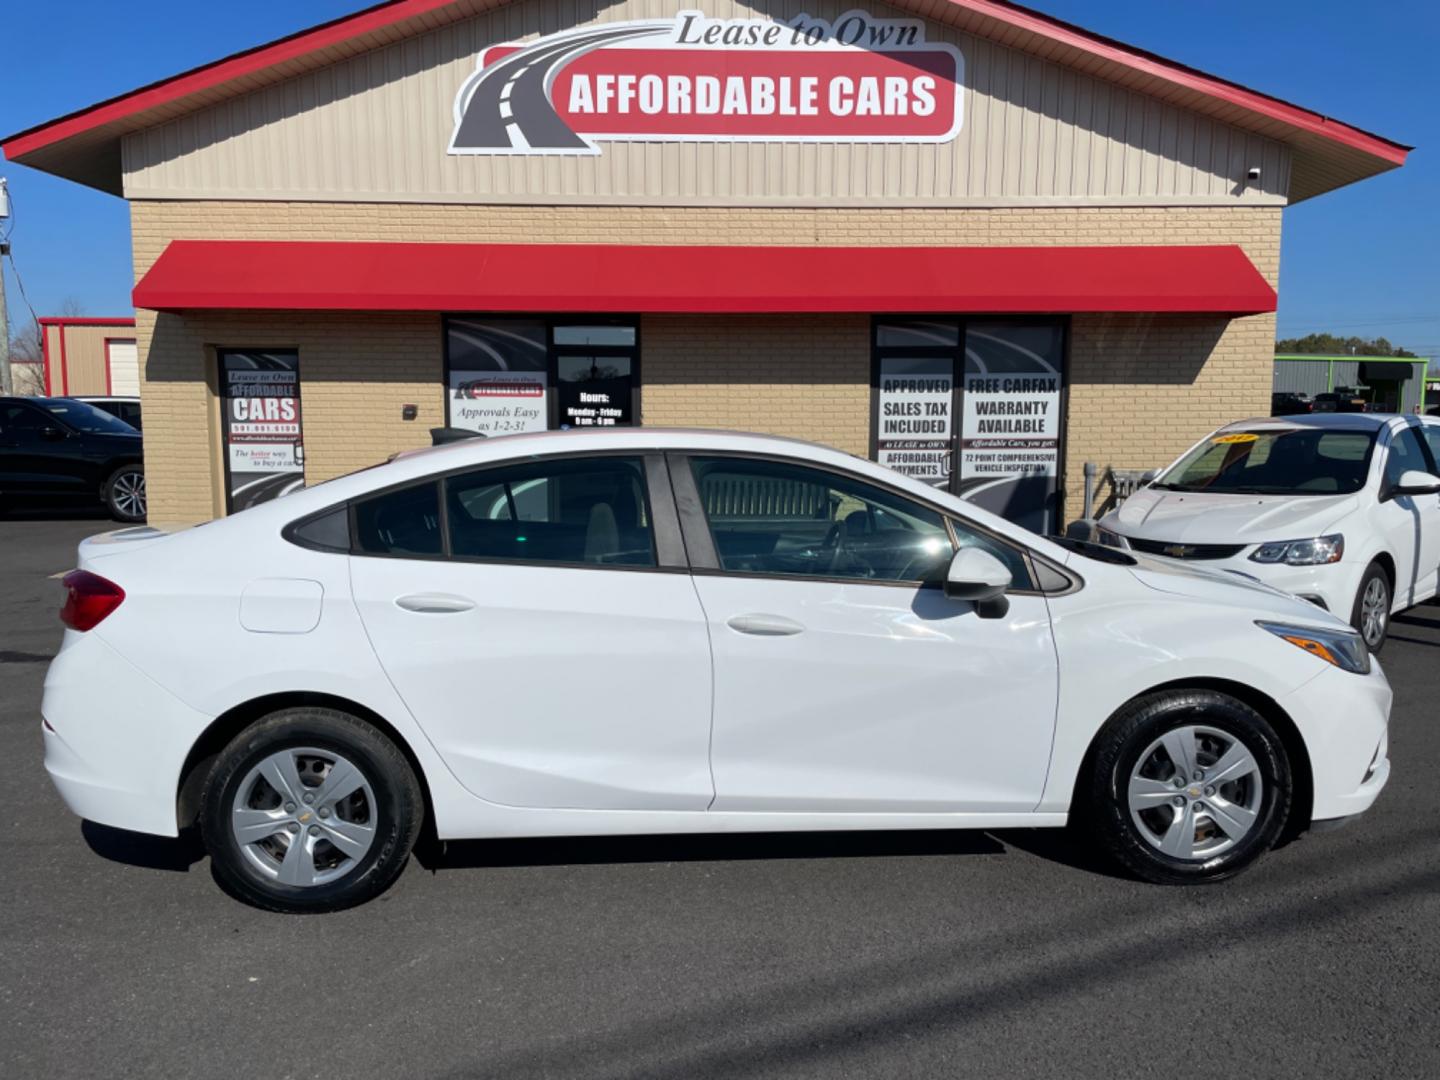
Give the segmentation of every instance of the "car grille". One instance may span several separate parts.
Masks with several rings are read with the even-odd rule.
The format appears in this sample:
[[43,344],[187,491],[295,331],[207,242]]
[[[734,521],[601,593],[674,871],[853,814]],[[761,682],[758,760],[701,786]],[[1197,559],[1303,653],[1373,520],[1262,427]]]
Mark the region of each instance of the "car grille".
[[1176,542],[1145,540],[1129,537],[1125,538],[1132,549],[1140,552],[1188,560],[1215,560],[1231,558],[1243,551],[1246,545],[1240,544],[1187,544]]

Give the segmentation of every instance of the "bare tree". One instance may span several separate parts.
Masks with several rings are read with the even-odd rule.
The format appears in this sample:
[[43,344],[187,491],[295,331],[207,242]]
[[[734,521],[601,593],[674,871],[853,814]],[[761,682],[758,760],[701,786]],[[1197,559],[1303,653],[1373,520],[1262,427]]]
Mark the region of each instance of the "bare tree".
[[15,394],[25,396],[36,396],[44,394],[43,352],[40,327],[27,317],[15,330],[10,342],[13,390]]

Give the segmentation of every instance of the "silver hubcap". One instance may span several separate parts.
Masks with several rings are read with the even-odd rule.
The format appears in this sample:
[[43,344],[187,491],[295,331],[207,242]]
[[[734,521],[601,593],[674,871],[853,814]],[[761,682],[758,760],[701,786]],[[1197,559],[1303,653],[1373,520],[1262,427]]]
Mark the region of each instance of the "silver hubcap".
[[1389,611],[1388,589],[1384,580],[1377,577],[1372,579],[1366,584],[1361,603],[1361,632],[1369,648],[1377,648],[1383,640],[1385,635]]
[[318,886],[340,878],[354,868],[372,847],[376,833],[376,800],[367,778],[352,762],[330,750],[302,746],[271,753],[248,772],[237,790],[232,810],[232,832],[240,850],[249,863],[266,876],[282,884],[299,887]]
[[1234,736],[1215,728],[1197,725],[1174,729],[1152,742],[1141,755],[1129,779],[1128,804],[1131,818],[1146,841],[1161,853],[1183,860],[1205,860],[1236,846],[1255,826],[1259,818],[1263,788],[1259,764],[1254,754]]
[[130,517],[144,517],[146,513],[146,490],[144,473],[137,471],[126,471],[117,477],[113,486],[112,495],[117,509],[123,514]]

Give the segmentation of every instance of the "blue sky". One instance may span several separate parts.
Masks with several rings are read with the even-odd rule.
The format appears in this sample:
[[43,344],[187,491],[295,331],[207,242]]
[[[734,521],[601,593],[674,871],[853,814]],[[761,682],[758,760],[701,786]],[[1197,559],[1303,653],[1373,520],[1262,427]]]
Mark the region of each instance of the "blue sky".
[[[1440,39],[1440,7],[1431,0],[1393,0],[1361,5],[1339,0],[1268,0],[1264,4],[1185,0],[1039,0],[1033,5],[1056,16],[1417,147],[1405,168],[1301,204],[1285,212],[1279,318],[1282,337],[1319,331],[1387,337],[1424,355],[1440,356],[1440,107],[1432,66]],[[0,134],[7,134],[187,68],[364,7],[366,0],[217,0],[140,0],[125,4],[76,0],[65,5],[65,25],[56,24],[54,5],[31,1],[6,5],[0,49]],[[1,161],[16,203],[12,242],[31,302],[40,315],[55,313],[71,297],[89,314],[128,314],[131,276],[128,218],[123,201]],[[26,308],[6,265],[12,320]]]

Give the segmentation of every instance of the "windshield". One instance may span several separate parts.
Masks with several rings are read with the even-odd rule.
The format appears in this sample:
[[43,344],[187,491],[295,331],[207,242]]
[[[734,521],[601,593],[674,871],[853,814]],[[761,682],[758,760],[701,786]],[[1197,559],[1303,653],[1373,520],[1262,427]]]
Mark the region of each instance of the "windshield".
[[65,398],[40,400],[39,405],[71,427],[84,433],[101,433],[135,435],[140,434],[134,427],[112,415],[87,403]]
[[1166,471],[1152,487],[1170,491],[1252,494],[1320,495],[1354,493],[1365,487],[1375,438],[1375,431],[1342,431],[1305,428],[1217,433]]

